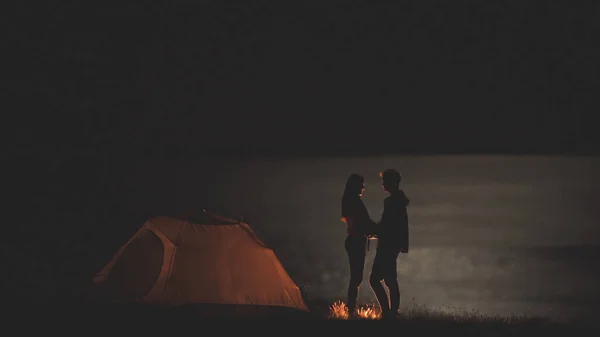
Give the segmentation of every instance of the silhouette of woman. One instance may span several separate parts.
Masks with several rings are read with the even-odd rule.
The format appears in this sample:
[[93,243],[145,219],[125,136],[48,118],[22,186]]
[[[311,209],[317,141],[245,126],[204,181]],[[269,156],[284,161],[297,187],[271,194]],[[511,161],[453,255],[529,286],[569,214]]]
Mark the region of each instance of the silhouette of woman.
[[359,287],[362,283],[368,238],[372,231],[375,224],[371,219],[367,210],[361,198],[365,189],[364,184],[364,177],[357,174],[351,174],[347,179],[341,203],[341,219],[347,226],[347,237],[345,241],[345,248],[348,255],[350,268],[350,279],[348,289],[348,298],[347,305],[351,315],[355,314]]

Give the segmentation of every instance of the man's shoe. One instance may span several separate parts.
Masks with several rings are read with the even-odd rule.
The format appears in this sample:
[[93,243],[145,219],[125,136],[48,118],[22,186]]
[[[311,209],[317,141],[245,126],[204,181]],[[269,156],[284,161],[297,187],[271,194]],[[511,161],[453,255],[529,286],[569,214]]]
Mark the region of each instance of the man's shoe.
[[382,312],[382,319],[385,320],[396,320],[398,317],[398,312],[390,311],[384,311],[386,312]]

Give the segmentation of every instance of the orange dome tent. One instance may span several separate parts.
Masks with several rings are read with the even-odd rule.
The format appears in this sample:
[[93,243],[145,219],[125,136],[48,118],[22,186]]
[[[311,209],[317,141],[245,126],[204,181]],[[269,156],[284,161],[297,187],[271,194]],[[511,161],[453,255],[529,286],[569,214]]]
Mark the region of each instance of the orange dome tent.
[[201,219],[192,222],[168,217],[157,217],[147,220],[132,238],[118,250],[111,260],[92,278],[97,295],[109,302],[128,303],[147,303],[174,306],[194,304],[237,305],[284,307],[308,311],[299,288],[290,277],[273,251],[258,238],[248,224],[203,211]]

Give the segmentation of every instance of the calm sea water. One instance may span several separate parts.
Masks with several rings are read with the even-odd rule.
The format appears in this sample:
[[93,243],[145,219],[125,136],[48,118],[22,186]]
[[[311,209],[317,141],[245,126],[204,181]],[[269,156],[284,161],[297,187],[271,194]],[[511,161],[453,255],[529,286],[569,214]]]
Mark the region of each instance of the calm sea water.
[[[365,203],[374,219],[380,218],[385,195],[380,186],[378,173],[385,168],[397,168],[404,176],[402,187],[411,200],[409,215],[411,235],[411,251],[398,259],[398,270],[404,308],[417,304],[438,308],[457,308],[498,314],[525,313],[572,315],[591,314],[600,302],[600,291],[597,285],[600,278],[600,197],[600,158],[504,156],[437,156],[433,157],[416,157],[277,159],[180,162],[167,164],[147,163],[138,167],[130,179],[124,200],[132,210],[159,213],[185,212],[206,207],[215,207],[252,218],[251,225],[275,250],[292,277],[307,290],[307,296],[331,300],[344,300],[349,271],[344,248],[345,230],[339,219],[340,198],[346,178],[351,173],[362,173],[366,179]],[[366,281],[375,251],[370,249],[365,270],[365,281],[361,287],[360,298],[361,302],[373,302],[374,297]]]

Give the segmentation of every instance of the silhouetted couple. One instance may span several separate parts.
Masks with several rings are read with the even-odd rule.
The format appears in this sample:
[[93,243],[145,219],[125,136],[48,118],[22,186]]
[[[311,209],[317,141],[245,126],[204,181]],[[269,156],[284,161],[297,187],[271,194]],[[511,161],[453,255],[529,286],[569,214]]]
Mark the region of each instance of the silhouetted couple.
[[[409,239],[407,209],[409,200],[399,187],[401,180],[401,175],[395,169],[387,169],[380,174],[383,189],[390,194],[384,201],[384,209],[379,223],[373,222],[361,198],[365,189],[363,176],[353,173],[347,180],[342,200],[342,220],[347,226],[348,235],[345,241],[345,247],[349,258],[350,268],[350,278],[347,304],[351,315],[355,315],[359,287],[362,283],[367,246],[370,238],[378,238],[377,249],[369,281],[381,308],[382,318],[392,318],[396,317],[400,304],[400,293],[397,278],[396,262],[399,253],[408,253]],[[383,284],[389,289],[389,299]]]

